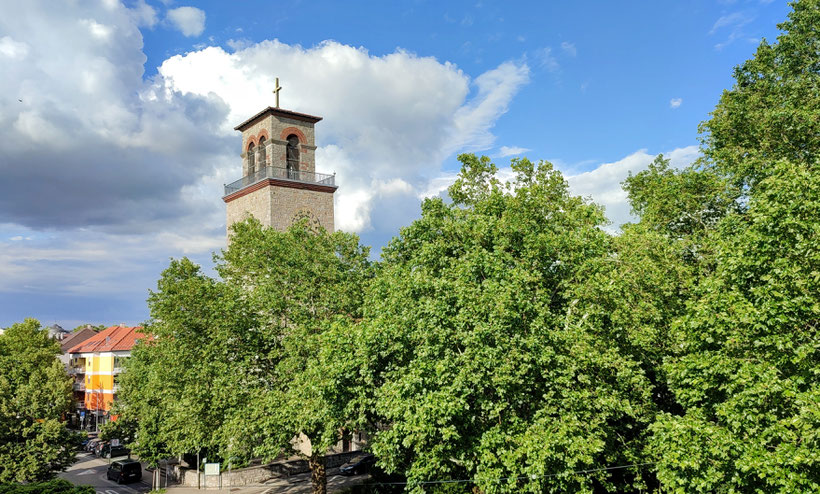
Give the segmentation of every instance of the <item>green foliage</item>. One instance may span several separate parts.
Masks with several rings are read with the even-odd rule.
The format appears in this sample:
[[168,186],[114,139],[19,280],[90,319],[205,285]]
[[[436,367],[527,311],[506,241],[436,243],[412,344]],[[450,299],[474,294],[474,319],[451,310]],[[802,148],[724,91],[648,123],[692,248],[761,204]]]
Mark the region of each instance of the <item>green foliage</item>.
[[54,472],[63,470],[73,462],[76,449],[79,443],[78,435],[66,429],[61,418],[72,409],[72,380],[66,373],[62,364],[56,358],[60,353],[59,344],[48,337],[47,332],[42,330],[39,322],[33,319],[27,319],[23,322],[12,325],[0,337],[0,482],[29,482],[51,478]]
[[97,491],[91,486],[76,486],[63,479],[54,479],[47,482],[27,484],[0,484],[0,494],[93,494]]
[[784,32],[773,45],[763,40],[754,57],[737,67],[734,72],[735,84],[733,88],[724,92],[710,119],[702,124],[704,152],[716,171],[728,177],[736,184],[748,186],[769,175],[775,163],[782,158],[797,163],[815,163],[820,154],[820,35],[817,28],[820,23],[820,2],[816,0],[802,0],[791,3],[793,9],[787,21],[777,26]]
[[653,410],[678,411],[679,406],[669,390],[662,362],[674,349],[670,338],[671,326],[675,319],[684,313],[695,279],[696,267],[684,261],[681,243],[642,224],[626,226],[619,236],[612,238],[610,250],[606,255],[592,258],[582,267],[573,291],[577,302],[569,320],[580,325],[617,349],[624,358],[628,358],[640,366],[652,386]]
[[[820,0],[799,0],[775,45],[763,41],[753,58],[735,69],[736,81],[701,128],[704,157],[687,169],[673,170],[662,156],[623,183],[638,221],[614,237],[604,233],[601,209],[569,194],[565,180],[547,163],[513,160],[514,182],[503,184],[489,158],[462,154],[463,170],[449,192],[452,204],[436,198],[423,202],[421,216],[388,245],[376,270],[354,235],[310,231],[304,223],[282,233],[263,228],[254,220],[235,225],[230,247],[217,259],[219,279],[209,277],[187,259],[171,262],[151,297],[151,338],[137,346],[121,381],[121,420],[104,433],[135,436],[134,449],[144,460],[195,451],[236,464],[255,456],[270,458],[289,452],[294,436],[309,440],[311,465],[346,431],[368,427],[380,467],[408,479],[407,490],[418,492],[632,492],[643,489],[682,492],[820,492],[820,223],[820,63]],[[423,485],[419,482],[469,478],[473,483]],[[601,472],[599,468],[633,463],[641,466]],[[396,490],[395,486],[368,486],[361,490]]]
[[81,324],[73,329],[72,332],[77,332],[87,328],[93,329],[93,330],[98,332],[103,330],[106,329],[106,326],[101,324],[99,325],[85,324]]
[[145,461],[155,465],[158,461],[171,455],[200,451],[206,456],[216,455],[225,447],[216,433],[231,413],[242,404],[246,395],[240,385],[240,374],[230,366],[238,359],[245,358],[255,348],[254,333],[249,330],[252,316],[231,287],[210,278],[203,274],[198,266],[186,259],[172,261],[148,301],[152,318],[145,331],[151,336],[135,347],[120,378],[120,401],[115,412],[121,415],[122,428],[136,422],[137,428],[133,436],[132,450]]
[[788,21],[779,26],[785,31],[774,45],[762,42],[754,58],[735,69],[736,86],[724,93],[711,119],[703,124],[706,173],[714,173],[737,186],[743,195],[738,205],[708,234],[712,268],[697,279],[685,309],[672,323],[670,353],[664,360],[663,371],[681,411],[661,414],[653,425],[648,453],[658,462],[657,475],[663,486],[677,492],[815,492],[820,490],[820,341],[817,330],[820,307],[820,253],[817,240],[820,227],[820,177],[817,173],[820,144],[820,42],[817,27],[820,22],[820,1],[795,1]]
[[694,300],[672,336],[680,354],[667,360],[666,369],[672,390],[685,411],[684,416],[664,415],[654,426],[652,452],[660,463],[658,476],[664,484],[684,492],[746,491],[775,492],[806,492],[820,490],[820,333],[820,243],[820,176],[809,166],[780,161],[770,168],[772,175],[758,182],[752,192],[748,213],[727,217],[722,226],[717,272],[702,283]]
[[350,388],[341,384],[355,377],[352,358],[354,345],[346,329],[361,315],[363,285],[371,274],[366,251],[351,234],[310,230],[304,221],[283,233],[261,226],[256,220],[234,225],[230,245],[217,260],[218,281],[203,274],[200,268],[186,259],[172,261],[149,299],[152,319],[147,329],[151,337],[134,348],[121,381],[121,403],[117,411],[122,414],[123,428],[131,421],[137,423],[133,451],[151,463],[172,454],[195,452],[236,465],[256,457],[271,459],[293,453],[291,441],[301,434],[309,440],[314,456],[320,455],[339,440],[339,432],[351,422],[347,417]]
[[372,274],[367,249],[361,247],[355,235],[339,232],[311,231],[305,222],[298,224],[283,233],[250,221],[234,225],[231,243],[217,269],[225,284],[237,288],[237,296],[254,312],[257,343],[244,366],[242,385],[252,397],[245,409],[235,414],[223,432],[226,442],[250,449],[229,451],[239,457],[251,455],[273,458],[284,453],[291,454],[293,437],[301,436],[309,441],[309,458],[313,463],[340,439],[340,430],[356,426],[350,407],[352,387],[345,385],[356,377],[356,362],[353,358],[357,343],[350,338],[349,328],[360,318],[364,286]]
[[[514,159],[515,182],[505,185],[492,177],[495,169],[488,159],[462,154],[463,171],[448,193],[455,203],[448,205],[438,198],[423,202],[422,215],[383,251],[384,262],[367,299],[360,344],[367,367],[364,380],[374,386],[373,408],[384,428],[376,433],[372,447],[386,471],[404,472],[411,484],[418,481],[475,478],[482,492],[537,492],[590,491],[595,485],[612,488],[615,477],[602,473],[575,476],[569,472],[594,466],[633,463],[643,448],[634,431],[644,428],[649,418],[650,388],[639,366],[569,316],[575,310],[572,290],[585,264],[608,253],[610,238],[599,228],[605,220],[601,209],[569,194],[565,180],[548,164]],[[641,485],[634,471],[620,478],[621,485]]]
[[135,438],[137,429],[137,423],[132,417],[119,417],[115,411],[113,415],[117,418],[108,422],[101,427],[99,438],[104,441],[109,441],[112,439],[119,439],[123,445],[131,444]]
[[[714,229],[718,221],[728,213],[737,208],[738,191],[713,172],[692,167],[682,170],[675,170],[669,167],[669,161],[659,154],[647,169],[634,175],[630,174],[622,185],[628,194],[633,213],[639,216],[641,225],[677,240],[702,241],[704,236]],[[692,249],[696,249],[697,244],[687,246]]]

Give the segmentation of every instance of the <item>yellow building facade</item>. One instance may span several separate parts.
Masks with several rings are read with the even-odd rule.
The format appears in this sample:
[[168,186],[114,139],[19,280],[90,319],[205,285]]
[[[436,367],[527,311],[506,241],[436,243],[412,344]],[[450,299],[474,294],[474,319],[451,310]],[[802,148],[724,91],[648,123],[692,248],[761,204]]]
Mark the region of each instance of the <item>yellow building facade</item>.
[[81,406],[84,412],[98,425],[109,420],[109,413],[118,393],[118,375],[123,371],[124,363],[130,355],[131,350],[143,335],[140,331],[141,327],[112,326],[69,350],[70,368],[75,377],[74,388],[79,398],[81,392],[83,397]]

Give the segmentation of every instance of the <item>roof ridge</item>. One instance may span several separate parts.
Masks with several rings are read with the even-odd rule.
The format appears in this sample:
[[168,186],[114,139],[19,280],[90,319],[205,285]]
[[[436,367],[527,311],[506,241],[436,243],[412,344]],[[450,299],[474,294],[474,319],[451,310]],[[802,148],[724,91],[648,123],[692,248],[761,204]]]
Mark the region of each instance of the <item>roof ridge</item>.
[[78,353],[112,351],[121,343],[125,341],[132,332],[135,336],[138,330],[143,329],[141,326],[135,326],[129,327],[116,325],[107,328],[88,339],[69,349],[68,353]]

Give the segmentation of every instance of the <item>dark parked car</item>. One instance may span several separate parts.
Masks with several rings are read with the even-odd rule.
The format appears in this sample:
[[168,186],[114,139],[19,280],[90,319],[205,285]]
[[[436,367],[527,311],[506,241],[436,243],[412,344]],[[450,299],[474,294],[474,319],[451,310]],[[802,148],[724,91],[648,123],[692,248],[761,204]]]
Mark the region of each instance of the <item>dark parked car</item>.
[[111,463],[107,471],[107,479],[122,483],[141,480],[142,476],[142,468],[139,461],[128,459],[123,460],[118,460]]
[[113,458],[125,456],[129,456],[130,452],[126,447],[120,445],[118,446],[111,446],[110,443],[104,447],[100,456],[107,458]]
[[365,454],[354,459],[340,467],[340,474],[345,475],[355,475],[368,472],[371,467],[376,463],[376,459],[374,455],[370,454]]

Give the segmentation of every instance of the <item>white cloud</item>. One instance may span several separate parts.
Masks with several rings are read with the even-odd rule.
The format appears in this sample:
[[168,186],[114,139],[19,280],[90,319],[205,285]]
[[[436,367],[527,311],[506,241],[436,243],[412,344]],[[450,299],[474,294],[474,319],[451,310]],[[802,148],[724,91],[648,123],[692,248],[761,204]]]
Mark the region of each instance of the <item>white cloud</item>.
[[82,19],[81,24],[85,26],[94,38],[100,41],[108,41],[113,33],[113,27],[101,24],[92,19]]
[[205,28],[206,15],[204,11],[194,7],[184,6],[168,10],[166,15],[168,20],[186,37],[195,37],[201,35]]
[[27,43],[16,41],[8,36],[3,36],[0,40],[0,56],[16,60],[20,60],[26,57],[30,48]]
[[669,101],[669,105],[671,109],[676,109],[680,107],[684,99],[680,98],[673,98]]
[[131,9],[131,13],[136,22],[139,27],[153,28],[157,24],[158,19],[156,10],[145,2],[145,0],[138,0]]
[[500,158],[511,156],[519,155],[524,153],[531,150],[530,149],[517,146],[507,147],[509,146],[502,146],[499,150],[497,157],[502,157]]
[[[606,214],[611,223],[606,229],[615,234],[623,224],[635,220],[631,215],[627,195],[621,185],[630,173],[635,174],[647,168],[656,156],[642,149],[619,160],[594,166],[590,171],[572,174],[563,170],[572,194],[587,197],[605,208]],[[700,154],[698,146],[692,145],[663,153],[665,158],[669,159],[672,167],[683,168],[694,162]],[[434,197],[443,193],[457,178],[457,173],[442,173],[428,183],[427,188],[418,196],[421,198]],[[499,168],[497,177],[504,182],[514,179],[514,171],[508,166]],[[553,164],[560,170],[560,163],[556,160]]]
[[[0,270],[1,312],[9,308],[17,293],[31,293],[34,301],[65,297],[130,298],[138,307],[169,258],[186,254],[208,261],[208,253],[224,244],[225,207],[221,200],[222,184],[235,180],[241,172],[239,134],[231,128],[272,102],[273,77],[281,77],[283,107],[326,117],[317,126],[317,171],[336,172],[340,187],[335,195],[337,227],[366,234],[366,241],[383,243],[418,214],[418,197],[441,171],[443,161],[457,151],[491,149],[495,142],[492,129],[522,85],[529,81],[529,66],[509,61],[473,78],[454,65],[400,50],[380,56],[370,55],[367,50],[329,41],[308,49],[275,41],[234,45],[234,52],[211,46],[167,59],[152,79],[143,79],[145,59],[140,28],[156,22],[140,2],[129,9],[112,0],[103,8],[90,2],[27,1],[10,3],[0,18],[0,91],[13,97],[0,99],[0,150],[0,240]],[[6,317],[18,319],[30,314],[8,313]]]
[[736,12],[722,16],[714,23],[708,34],[715,34],[719,29],[726,27],[736,27],[745,25],[751,22],[754,18],[747,13],[743,12]]
[[[646,150],[640,150],[615,162],[601,164],[592,170],[587,172],[566,176],[567,180],[573,193],[578,195],[591,197],[595,202],[605,207],[606,213],[612,224],[608,229],[615,232],[626,222],[635,221],[631,215],[626,192],[622,188],[621,184],[628,176],[630,172],[634,174],[643,170],[654,160],[655,155],[648,154]],[[698,157],[698,146],[693,145],[682,148],[677,148],[665,153],[664,156],[669,159],[672,166],[678,168],[682,168],[693,162]]]
[[[722,16],[714,23],[708,34],[713,35],[719,31],[724,29],[728,29],[729,33],[726,40],[715,45],[715,49],[720,50],[738,39],[749,38],[745,33],[744,27],[749,24],[755,19],[754,15],[746,11],[740,11]],[[751,40],[756,40],[756,38],[751,38]]]
[[565,54],[569,56],[574,57],[577,55],[577,51],[576,47],[574,43],[566,42],[566,41],[561,43],[561,48]]
[[446,155],[459,150],[480,151],[491,147],[495,139],[490,130],[498,117],[507,111],[509,102],[522,86],[529,82],[529,67],[525,64],[517,64],[513,62],[505,62],[497,67],[482,74],[476,78],[474,83],[478,90],[478,94],[473,99],[468,101],[456,110],[454,118],[454,128],[444,149]]
[[[317,171],[337,172],[336,214],[337,228],[361,232],[369,228],[373,200],[390,192],[374,190],[374,181],[400,179],[416,188],[424,186],[424,177],[436,174],[445,158],[456,151],[489,149],[495,141],[491,129],[520,87],[530,79],[527,65],[506,62],[472,80],[454,65],[402,51],[376,57],[361,49],[330,41],[308,49],[272,40],[242,47],[232,53],[213,47],[169,58],[158,69],[169,90],[200,96],[213,95],[227,102],[230,108],[229,118],[222,123],[221,132],[228,136],[236,136],[232,127],[271,102],[274,77],[279,77],[284,89],[280,94],[283,107],[323,116],[324,120],[317,125]],[[469,97],[471,85],[475,87],[475,96]],[[237,159],[233,173],[240,172]],[[420,88],[435,88],[435,91],[420,91]],[[332,90],[328,90],[328,81],[332,81]]]
[[535,57],[540,67],[544,68],[550,72],[556,72],[560,69],[560,65],[555,57],[552,52],[552,47],[544,47],[539,49],[535,53]]

